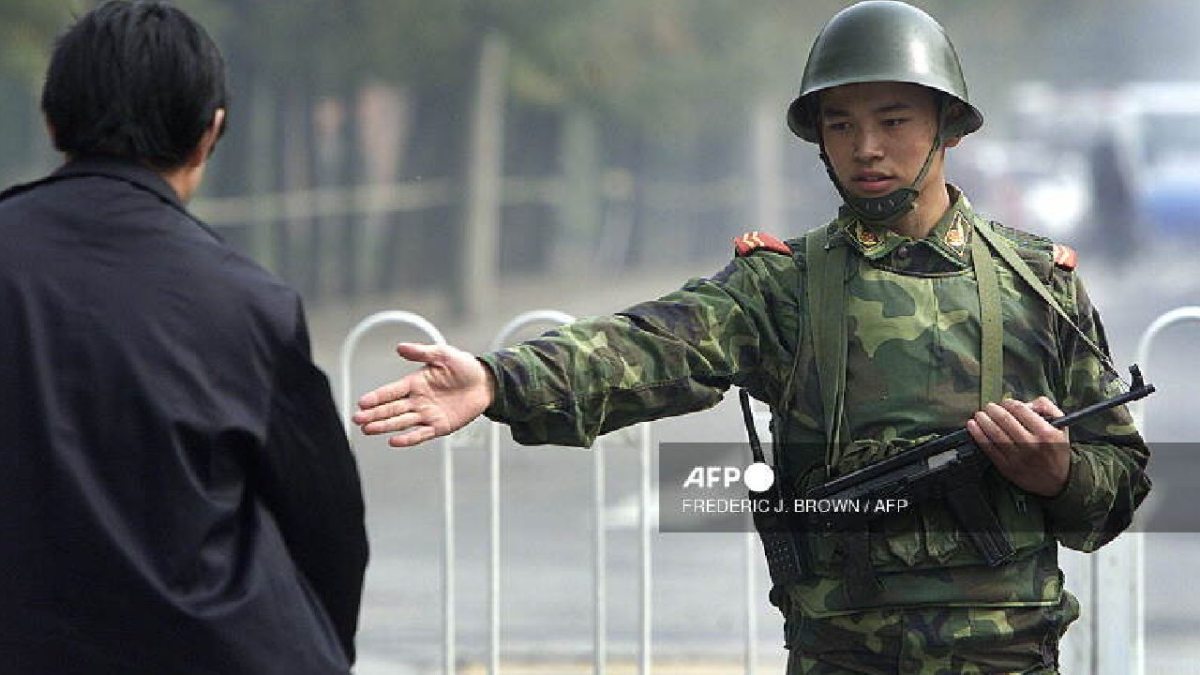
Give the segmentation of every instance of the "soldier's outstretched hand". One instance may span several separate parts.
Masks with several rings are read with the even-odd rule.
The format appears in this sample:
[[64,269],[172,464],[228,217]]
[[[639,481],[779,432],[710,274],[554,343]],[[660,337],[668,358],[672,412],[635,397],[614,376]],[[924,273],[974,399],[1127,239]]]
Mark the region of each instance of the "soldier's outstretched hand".
[[1052,426],[1047,420],[1063,416],[1063,412],[1049,399],[1043,396],[1027,403],[1011,399],[1004,400],[1000,404],[990,403],[967,422],[968,431],[978,445],[988,456],[1001,474],[1016,485],[1030,493],[1051,498],[1061,492],[1068,480],[1071,454],[1068,433]]
[[491,404],[494,394],[493,378],[489,370],[471,354],[453,347],[405,343],[397,345],[397,353],[405,360],[425,364],[420,370],[363,395],[358,402],[360,410],[354,414],[353,420],[367,435],[392,434],[387,443],[394,447],[409,447],[458,430],[476,418]]

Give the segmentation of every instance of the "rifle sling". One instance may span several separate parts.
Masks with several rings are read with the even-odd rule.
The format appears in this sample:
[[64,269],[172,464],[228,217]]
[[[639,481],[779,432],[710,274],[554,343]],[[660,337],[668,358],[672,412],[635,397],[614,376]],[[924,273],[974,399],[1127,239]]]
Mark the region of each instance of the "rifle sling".
[[1059,304],[1045,284],[1006,241],[991,230],[991,228],[977,219],[975,231],[981,233],[986,241],[1015,273],[1076,333],[1085,346],[1097,356],[1101,363],[1120,379],[1121,374],[1107,353],[1083,331]]
[[980,309],[981,342],[980,363],[980,410],[990,402],[1000,402],[1003,396],[1003,329],[999,282],[995,262],[981,237],[971,237],[972,264],[976,279]]
[[829,247],[827,228],[818,228],[805,236],[807,273],[805,285],[811,325],[813,330],[813,347],[821,395],[827,448],[826,455],[826,467],[829,474],[840,461],[842,430],[844,426],[844,408],[847,347],[847,332],[845,310],[845,283],[849,257],[845,245]]

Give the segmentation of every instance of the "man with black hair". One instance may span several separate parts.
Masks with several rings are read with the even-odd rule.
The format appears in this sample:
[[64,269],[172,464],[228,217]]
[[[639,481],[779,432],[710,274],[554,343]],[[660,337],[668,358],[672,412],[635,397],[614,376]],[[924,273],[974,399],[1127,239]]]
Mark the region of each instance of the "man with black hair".
[[86,14],[58,39],[41,98],[47,126],[66,163],[50,176],[0,193],[0,548],[0,669],[7,673],[102,674],[349,673],[367,553],[360,480],[324,376],[312,362],[303,310],[297,294],[227,246],[186,210],[226,121],[227,95],[222,57],[204,30],[180,10],[158,2],[112,1]]

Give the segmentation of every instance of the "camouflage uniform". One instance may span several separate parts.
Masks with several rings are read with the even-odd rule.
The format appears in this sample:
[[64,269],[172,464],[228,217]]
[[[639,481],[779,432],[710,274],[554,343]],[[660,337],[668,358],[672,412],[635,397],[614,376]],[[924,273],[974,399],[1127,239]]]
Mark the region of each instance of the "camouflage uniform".
[[[846,210],[826,227],[831,246],[851,247],[852,272],[846,287],[847,352],[844,446],[827,453],[806,294],[804,238],[789,241],[790,255],[763,250],[736,259],[712,278],[691,280],[679,291],[610,316],[582,320],[528,342],[480,357],[496,376],[498,396],[486,415],[510,425],[517,442],[589,446],[598,435],[635,423],[705,409],[717,403],[729,386],[741,386],[773,407],[776,436],[787,433],[782,466],[800,494],[829,478],[892,454],[922,438],[957,430],[980,407],[980,309],[969,244],[978,227],[993,227],[1044,282],[1060,305],[1093,341],[1105,346],[1104,331],[1077,275],[1054,261],[1051,241],[982,221],[953,187],[951,207],[925,239],[915,241],[859,219]],[[786,615],[790,673],[868,672],[873,673],[1054,672],[1059,636],[1078,615],[1078,604],[1063,588],[1056,541],[1077,550],[1094,551],[1125,528],[1150,486],[1143,470],[1149,453],[1123,407],[1073,426],[1070,471],[1066,489],[1052,500],[1029,495],[991,471],[983,488],[1018,553],[1014,561],[996,568],[986,566],[942,505],[931,503],[885,519],[871,540],[871,562],[884,587],[868,601],[853,601],[845,589],[844,559],[835,534],[804,537],[807,577],[802,583],[772,590],[772,599]],[[1046,395],[1068,412],[1113,394],[1120,386],[1071,328],[998,259],[1003,325],[1003,387],[1005,395],[1025,401]]]

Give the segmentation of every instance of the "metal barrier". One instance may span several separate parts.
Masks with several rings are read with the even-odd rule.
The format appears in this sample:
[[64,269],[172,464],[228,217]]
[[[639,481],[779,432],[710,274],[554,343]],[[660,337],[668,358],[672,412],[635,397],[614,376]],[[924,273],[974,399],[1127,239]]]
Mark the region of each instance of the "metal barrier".
[[[605,494],[605,455],[602,442],[598,440],[593,450],[593,579],[594,624],[593,669],[598,675],[605,672],[607,664],[607,593]],[[500,525],[500,423],[492,423],[489,432],[489,489],[491,505],[489,557],[489,641],[488,672],[492,675],[499,673]],[[649,425],[643,423],[640,427],[641,463],[639,541],[640,557],[639,638],[639,673],[648,674],[650,670],[650,560],[649,515],[651,488],[650,483],[650,442]],[[493,339],[489,349],[497,350],[505,346],[517,331],[535,324],[565,324],[575,321],[574,316],[555,310],[535,310],[517,316],[504,326]]]
[[[1129,572],[1132,577],[1134,636],[1131,658],[1133,675],[1143,675],[1145,671],[1145,610],[1144,533],[1133,533],[1132,568]],[[1152,343],[1162,331],[1174,325],[1186,322],[1200,322],[1200,306],[1185,306],[1167,312],[1156,318],[1144,332],[1139,340],[1134,361],[1144,367],[1149,360]],[[1146,400],[1133,403],[1131,413],[1137,426],[1144,438],[1147,436],[1145,424],[1145,410]],[[1123,663],[1117,662],[1111,672],[1120,672],[1119,667]]]
[[[1144,675],[1145,668],[1145,534],[1141,532],[1126,532],[1093,554],[1078,554],[1068,551],[1064,559],[1074,555],[1087,594],[1079,599],[1085,604],[1083,621],[1085,632],[1076,637],[1084,648],[1075,651],[1073,663],[1064,663],[1064,672],[1076,670],[1104,675]],[[1134,361],[1146,370],[1148,378],[1153,382],[1153,370],[1148,363],[1154,341],[1163,330],[1186,321],[1200,321],[1200,307],[1180,307],[1162,314],[1149,325],[1138,340]],[[1145,409],[1146,400],[1130,403],[1129,409],[1136,425],[1143,436],[1147,436]]]
[[[488,610],[489,620],[488,673],[494,675],[499,672],[500,619],[499,615],[500,591],[500,423],[492,422],[489,429],[489,493],[490,499],[489,578]],[[568,314],[552,310],[539,310],[522,314],[509,321],[495,336],[490,346],[493,351],[504,347],[518,330],[534,324],[562,324],[574,322],[575,318]],[[601,625],[598,618],[596,624]]]
[[[1165,329],[1177,324],[1189,321],[1200,322],[1200,306],[1186,306],[1169,311],[1156,318],[1144,332],[1139,340],[1134,362],[1144,366],[1148,360],[1152,344],[1156,337]],[[1133,402],[1130,407],[1135,423],[1144,435],[1145,408],[1146,400]]]
[[[639,490],[640,516],[639,525],[640,583],[639,606],[639,673],[646,675],[650,672],[651,643],[650,506],[653,493],[651,483],[651,440],[649,424],[641,424],[639,429],[641,474]],[[602,443],[598,440],[593,452],[594,568],[594,668],[597,675],[605,672],[607,659],[606,610],[607,572],[606,568],[605,469]],[[488,673],[499,673],[500,535],[500,423],[491,423],[489,431],[489,488],[491,511],[490,519],[488,612],[489,618]],[[443,478],[443,672],[455,673],[456,651],[455,629],[454,522],[453,459],[450,437],[441,439]],[[418,328],[436,345],[446,345],[446,340],[433,324],[419,315],[403,311],[384,311],[367,317],[354,327],[343,342],[339,353],[341,408],[343,423],[348,434],[353,432],[352,414],[355,408],[351,375],[353,358],[363,337],[377,327],[401,325]],[[576,320],[569,314],[552,310],[538,310],[520,315],[505,325],[493,340],[491,349],[500,349],[519,329],[539,323],[564,324]]]
[[[453,563],[455,559],[454,528],[453,456],[451,450],[450,437],[441,439],[443,491],[443,628],[443,666],[445,674],[453,673],[456,659],[455,617],[455,588]],[[352,414],[355,409],[351,384],[351,362],[360,341],[371,330],[384,325],[401,325],[414,327],[424,332],[431,342],[438,345],[445,345],[446,341],[440,332],[431,322],[416,314],[404,311],[385,311],[370,315],[354,327],[343,342],[339,354],[339,359],[343,422],[348,434],[353,430]]]

